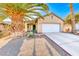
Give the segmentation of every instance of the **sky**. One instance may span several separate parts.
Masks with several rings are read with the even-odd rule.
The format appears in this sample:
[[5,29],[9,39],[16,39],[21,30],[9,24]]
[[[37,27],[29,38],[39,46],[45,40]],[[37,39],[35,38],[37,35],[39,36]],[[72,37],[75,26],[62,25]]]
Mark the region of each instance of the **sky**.
[[[64,20],[65,17],[66,19],[66,17],[70,12],[69,4],[67,3],[47,3],[48,7],[50,12],[52,12]],[[79,3],[75,3],[73,4],[74,14],[79,13]]]
[[[67,3],[47,3],[50,13],[51,12],[55,14],[64,20],[65,17],[66,19],[66,17],[70,12],[69,4]],[[75,3],[73,4],[74,14],[79,13],[79,3]],[[11,20],[9,19],[5,19],[4,23],[6,21],[10,21],[11,23]],[[40,11],[38,12],[40,12],[44,15],[47,13]]]

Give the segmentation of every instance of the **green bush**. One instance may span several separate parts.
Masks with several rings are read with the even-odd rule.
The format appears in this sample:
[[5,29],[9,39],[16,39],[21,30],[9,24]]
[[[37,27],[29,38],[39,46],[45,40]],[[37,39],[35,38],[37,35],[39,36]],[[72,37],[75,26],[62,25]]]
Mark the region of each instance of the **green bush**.
[[34,37],[34,33],[33,32],[29,32],[27,36],[28,37]]

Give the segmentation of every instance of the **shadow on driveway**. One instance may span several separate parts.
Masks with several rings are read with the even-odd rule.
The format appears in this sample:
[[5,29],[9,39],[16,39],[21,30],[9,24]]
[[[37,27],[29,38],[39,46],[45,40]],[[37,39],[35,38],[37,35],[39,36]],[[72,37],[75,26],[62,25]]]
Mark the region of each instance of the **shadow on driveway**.
[[17,56],[20,50],[21,45],[22,47],[23,40],[27,37],[18,37],[20,38],[15,38],[10,41],[4,46],[1,48],[0,49],[0,55],[3,56]]

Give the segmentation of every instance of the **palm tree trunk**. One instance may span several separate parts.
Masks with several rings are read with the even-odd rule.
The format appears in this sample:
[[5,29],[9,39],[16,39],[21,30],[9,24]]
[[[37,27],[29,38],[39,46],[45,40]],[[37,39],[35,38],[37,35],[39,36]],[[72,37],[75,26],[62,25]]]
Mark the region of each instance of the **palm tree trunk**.
[[24,30],[25,25],[24,27],[24,25],[23,16],[18,14],[14,14],[12,17],[12,24],[13,32],[23,32]]
[[72,28],[72,32],[75,33],[75,17],[73,11],[73,7],[71,2],[70,4],[70,10],[71,18]]

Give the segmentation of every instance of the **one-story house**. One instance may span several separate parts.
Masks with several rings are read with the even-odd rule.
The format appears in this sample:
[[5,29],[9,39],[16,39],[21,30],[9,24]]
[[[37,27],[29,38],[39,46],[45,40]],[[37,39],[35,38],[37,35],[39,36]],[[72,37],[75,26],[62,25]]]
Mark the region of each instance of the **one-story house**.
[[0,32],[5,30],[5,29],[4,25],[6,24],[0,23]]
[[27,31],[36,30],[37,33],[41,33],[54,32],[62,32],[63,30],[63,26],[64,22],[63,19],[62,19],[53,13],[49,13],[51,14],[45,15],[43,19],[42,18],[38,18],[35,20],[25,23],[25,30]]

